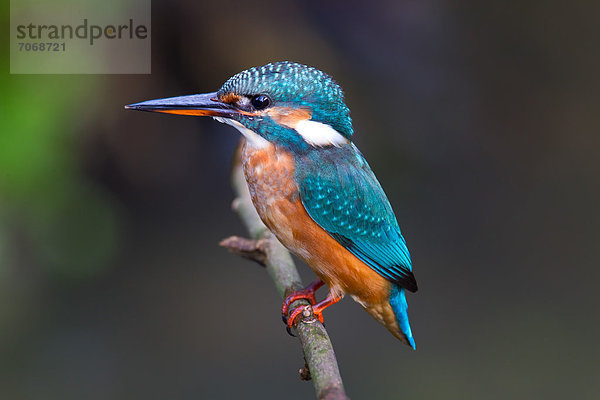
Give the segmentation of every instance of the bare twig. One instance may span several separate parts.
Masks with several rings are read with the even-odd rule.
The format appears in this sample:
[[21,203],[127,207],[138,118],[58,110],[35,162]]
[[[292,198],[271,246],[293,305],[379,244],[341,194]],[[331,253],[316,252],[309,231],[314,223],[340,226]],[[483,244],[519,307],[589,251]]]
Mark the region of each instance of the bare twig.
[[[248,230],[252,239],[233,237],[223,240],[221,244],[233,252],[242,256],[256,261],[263,265],[272,279],[280,296],[284,298],[294,291],[303,287],[297,270],[289,253],[265,226],[260,219],[251,201],[248,189],[239,160],[239,153],[236,157],[232,172],[232,185],[237,197],[233,203],[233,208],[240,217]],[[299,339],[304,353],[305,365],[300,371],[301,379],[308,380],[312,379],[318,400],[347,400],[339,370],[330,339],[324,327],[314,316],[311,309],[307,308],[302,314],[302,318],[293,331]],[[292,307],[301,305],[303,301],[297,301]]]
[[265,240],[255,240],[234,236],[230,237],[222,240],[219,245],[228,249],[231,253],[236,254],[244,258],[252,260],[265,267],[266,263]]
[[299,371],[300,378],[301,380],[308,381],[312,379],[311,375],[310,370],[306,361],[305,359],[304,361],[305,363],[303,368],[300,368]]

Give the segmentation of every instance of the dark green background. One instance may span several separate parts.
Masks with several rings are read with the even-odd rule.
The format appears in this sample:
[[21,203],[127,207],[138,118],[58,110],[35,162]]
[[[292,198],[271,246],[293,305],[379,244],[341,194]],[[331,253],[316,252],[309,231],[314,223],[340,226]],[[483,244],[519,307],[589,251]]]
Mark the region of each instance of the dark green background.
[[[0,80],[0,398],[4,399],[195,399],[212,398],[303,399],[313,397],[312,384],[299,381],[296,370],[302,366],[299,345],[286,334],[279,315],[280,300],[266,274],[255,265],[231,255],[216,245],[222,237],[245,232],[230,208],[229,167],[238,132],[213,120],[127,112],[122,105],[146,99],[213,91],[237,71],[276,60],[292,60],[312,65],[331,73],[345,89],[356,132],[356,143],[370,162],[392,202],[411,251],[420,292],[407,298],[418,351],[405,347],[349,299],[327,310],[325,317],[348,393],[354,399],[593,399],[600,390],[598,255],[599,223],[600,59],[598,2],[480,1],[309,2],[153,1],[152,75],[78,76],[9,75],[6,56]],[[7,6],[0,17],[8,27]],[[0,44],[8,55],[8,36]],[[306,283],[312,274],[302,265]]]

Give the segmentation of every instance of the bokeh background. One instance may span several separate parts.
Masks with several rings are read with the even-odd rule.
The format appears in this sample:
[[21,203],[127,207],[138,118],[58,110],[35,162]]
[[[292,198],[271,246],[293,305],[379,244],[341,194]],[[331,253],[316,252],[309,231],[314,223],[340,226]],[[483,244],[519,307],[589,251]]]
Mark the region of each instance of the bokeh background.
[[[0,86],[0,399],[196,399],[213,398],[312,399],[313,386],[297,379],[302,360],[298,342],[286,334],[279,315],[280,300],[267,276],[258,266],[231,255],[216,245],[221,238],[245,232],[230,208],[229,166],[238,133],[209,119],[126,112],[122,105],[147,99],[213,91],[237,71],[276,60],[294,60],[326,70],[344,87],[356,130],[356,142],[370,162],[392,201],[412,255],[420,292],[407,298],[418,351],[403,346],[348,298],[326,312],[326,320],[349,396],[355,399],[418,399],[597,398],[600,391],[599,238],[600,50],[598,31],[600,2],[385,1],[374,2],[324,1],[260,2],[157,0],[152,3],[152,75],[9,75],[6,56]],[[9,26],[7,5],[1,15],[3,26]],[[306,283],[312,278],[309,270],[300,265]],[[0,45],[8,55],[8,38],[3,36]]]

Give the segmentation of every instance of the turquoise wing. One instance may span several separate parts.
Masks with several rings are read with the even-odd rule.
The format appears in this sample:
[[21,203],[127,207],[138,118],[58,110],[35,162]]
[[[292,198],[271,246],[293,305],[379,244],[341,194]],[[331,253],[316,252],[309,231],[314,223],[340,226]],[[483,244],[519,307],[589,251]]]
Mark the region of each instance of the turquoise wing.
[[383,277],[414,293],[418,288],[412,269],[412,264],[409,252],[390,204],[381,186],[363,156],[354,147],[344,146],[343,148],[319,149],[305,157],[298,171],[299,191],[301,200],[310,217],[333,237],[338,242]]

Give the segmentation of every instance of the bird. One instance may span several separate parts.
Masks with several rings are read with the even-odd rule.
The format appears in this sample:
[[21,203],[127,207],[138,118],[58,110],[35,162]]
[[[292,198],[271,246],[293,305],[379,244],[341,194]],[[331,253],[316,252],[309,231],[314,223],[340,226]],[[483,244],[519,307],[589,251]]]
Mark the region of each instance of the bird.
[[[232,76],[216,92],[158,99],[126,105],[126,109],[192,116],[209,116],[220,122],[233,126],[244,136],[241,162],[253,204],[262,221],[284,246],[308,265],[318,278],[311,285],[288,296],[282,304],[282,315],[289,331],[303,311],[303,305],[290,310],[293,301],[304,299],[310,302],[314,315],[323,323],[323,310],[339,301],[347,294],[401,341],[416,350],[415,343],[408,318],[406,292],[416,292],[418,288],[412,269],[411,256],[388,198],[365,158],[353,142],[354,133],[351,116],[341,87],[331,76],[316,68],[291,61],[280,61],[247,69]],[[324,285],[328,286],[328,295],[317,303],[316,291]]]

